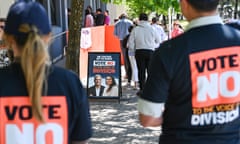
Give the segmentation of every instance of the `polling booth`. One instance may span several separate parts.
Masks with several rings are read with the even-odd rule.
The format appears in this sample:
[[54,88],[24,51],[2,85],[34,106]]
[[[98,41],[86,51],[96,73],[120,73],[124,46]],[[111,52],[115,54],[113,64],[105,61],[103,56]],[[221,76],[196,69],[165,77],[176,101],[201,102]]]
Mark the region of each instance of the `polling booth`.
[[[88,67],[88,54],[92,52],[117,52],[121,53],[121,51],[119,39],[115,36],[114,35],[114,26],[98,26],[96,27],[86,28],[82,28],[81,33],[81,38],[80,51],[79,64],[80,78],[84,85],[88,84],[87,83]],[[123,64],[123,60],[122,53],[121,56],[121,64]]]

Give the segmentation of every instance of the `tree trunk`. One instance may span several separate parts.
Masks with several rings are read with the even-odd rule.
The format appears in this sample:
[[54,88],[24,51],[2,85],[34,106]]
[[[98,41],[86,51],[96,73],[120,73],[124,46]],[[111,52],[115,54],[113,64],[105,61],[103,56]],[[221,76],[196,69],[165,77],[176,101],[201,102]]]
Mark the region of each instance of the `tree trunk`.
[[72,0],[71,7],[71,14],[69,18],[70,20],[69,31],[68,46],[66,52],[66,68],[70,69],[74,71],[79,74],[79,62],[80,44],[80,40],[82,24],[83,16],[84,0]]

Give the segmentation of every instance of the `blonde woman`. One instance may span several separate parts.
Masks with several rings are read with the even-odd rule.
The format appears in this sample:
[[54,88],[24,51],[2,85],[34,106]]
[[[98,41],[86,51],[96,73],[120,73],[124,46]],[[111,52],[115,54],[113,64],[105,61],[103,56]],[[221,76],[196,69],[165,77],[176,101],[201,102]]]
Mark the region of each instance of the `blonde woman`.
[[89,107],[87,97],[82,85],[77,75],[64,69],[53,66],[50,63],[47,49],[47,45],[50,39],[51,28],[46,11],[38,2],[17,2],[11,6],[6,21],[6,25],[4,29],[4,37],[8,45],[12,48],[14,56],[14,60],[11,65],[0,70],[0,111],[1,115],[0,126],[0,130],[1,136],[0,143],[36,143],[73,144],[86,144],[92,135],[91,124],[89,113]]

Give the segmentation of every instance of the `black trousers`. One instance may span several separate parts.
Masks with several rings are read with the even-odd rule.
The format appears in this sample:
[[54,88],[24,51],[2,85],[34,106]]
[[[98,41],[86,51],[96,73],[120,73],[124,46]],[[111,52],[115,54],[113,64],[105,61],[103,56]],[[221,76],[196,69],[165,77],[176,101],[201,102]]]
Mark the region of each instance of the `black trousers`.
[[148,69],[150,61],[154,51],[150,50],[140,49],[141,50],[136,50],[135,56],[138,70],[138,74],[139,82],[140,90],[143,90],[146,80],[146,76],[148,73]]
[[124,62],[124,66],[126,74],[128,78],[128,82],[132,81],[131,80],[132,71],[129,58],[128,55],[128,48],[124,47],[123,44],[123,40],[120,40],[120,44],[122,53],[123,54]]

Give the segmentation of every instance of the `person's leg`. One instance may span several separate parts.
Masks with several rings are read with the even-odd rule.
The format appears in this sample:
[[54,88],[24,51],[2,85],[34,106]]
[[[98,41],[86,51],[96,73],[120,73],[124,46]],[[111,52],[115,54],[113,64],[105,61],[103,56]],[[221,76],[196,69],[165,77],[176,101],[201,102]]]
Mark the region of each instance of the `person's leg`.
[[143,78],[142,85],[144,88],[147,79],[149,67],[151,59],[153,52],[154,51],[146,50],[143,55],[144,55],[144,65],[143,63],[144,67],[143,65],[144,69],[144,74]]
[[132,81],[134,81],[134,89],[137,90],[138,88],[138,81],[139,83],[138,74],[138,70],[135,57],[133,56],[128,57],[130,58],[130,61],[132,69]]
[[149,52],[148,50],[144,50],[143,55],[142,53],[143,57],[142,55],[143,59],[142,57],[143,60],[142,65],[143,69],[142,67],[143,71],[142,69],[143,72],[142,73],[142,90],[144,88],[146,80],[147,68],[148,66]]
[[146,80],[146,74],[149,74],[147,73],[149,64],[153,53],[153,51],[147,50],[137,50],[136,53],[135,57],[136,59],[138,70],[138,75],[139,81],[140,91],[142,91],[144,87]]
[[126,55],[126,49],[123,45],[123,40],[120,40],[120,46],[123,57],[124,61],[124,67],[126,75],[127,75],[128,65]]
[[128,48],[126,48],[126,61],[127,65],[126,63],[127,67],[127,72],[126,72],[128,79],[127,77],[128,81],[129,86],[131,84],[132,76],[132,67],[131,66],[129,57],[128,52]]
[[136,50],[136,52],[135,56],[138,69],[138,74],[139,82],[140,90],[143,90],[143,86],[145,77],[145,64],[144,51],[142,50]]
[[151,60],[151,59],[153,55],[154,51],[150,51],[148,54],[147,59],[146,63],[147,61],[147,68],[146,66],[147,72],[148,73]]

